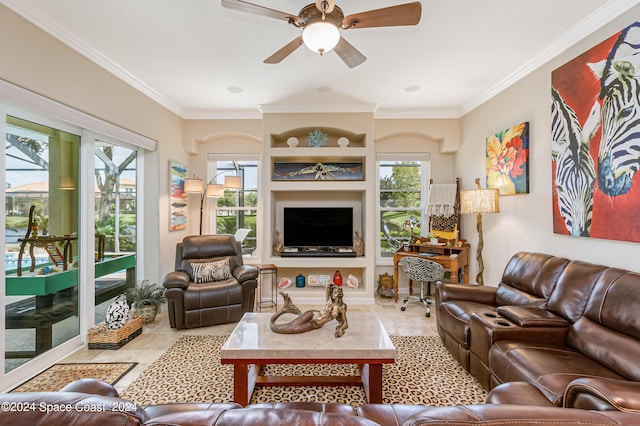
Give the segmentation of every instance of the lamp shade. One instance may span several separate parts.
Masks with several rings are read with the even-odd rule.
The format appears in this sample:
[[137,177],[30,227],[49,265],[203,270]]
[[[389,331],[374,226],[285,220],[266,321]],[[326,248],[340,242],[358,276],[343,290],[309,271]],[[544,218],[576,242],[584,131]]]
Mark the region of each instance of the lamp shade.
[[237,190],[242,189],[242,180],[241,176],[237,176],[233,175],[231,176],[225,176],[224,184],[224,188],[227,189],[235,189]]
[[224,195],[224,185],[221,184],[211,183],[207,185],[206,192],[206,196],[209,197],[223,197]]
[[184,180],[184,192],[187,193],[196,193],[200,194],[202,193],[204,188],[204,184],[202,180],[197,178],[187,178],[185,179]]
[[336,46],[340,39],[340,33],[335,24],[325,21],[317,21],[309,24],[305,26],[302,36],[304,44],[311,50],[322,54],[331,50]]
[[498,189],[492,188],[475,188],[477,189],[463,190],[460,191],[461,211],[462,214],[495,213],[499,212],[499,193]]

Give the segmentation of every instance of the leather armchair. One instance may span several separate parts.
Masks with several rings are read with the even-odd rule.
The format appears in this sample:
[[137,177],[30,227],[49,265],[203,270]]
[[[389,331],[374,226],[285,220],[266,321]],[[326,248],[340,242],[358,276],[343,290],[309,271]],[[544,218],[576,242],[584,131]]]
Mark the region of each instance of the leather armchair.
[[[198,327],[239,321],[245,312],[253,312],[258,273],[257,267],[253,265],[244,265],[240,245],[233,235],[219,234],[217,235],[187,236],[176,247],[175,271],[166,275],[163,282],[168,303],[170,326],[177,329]],[[232,277],[226,279],[210,282],[196,282],[193,266],[197,263],[221,261],[227,258]]]

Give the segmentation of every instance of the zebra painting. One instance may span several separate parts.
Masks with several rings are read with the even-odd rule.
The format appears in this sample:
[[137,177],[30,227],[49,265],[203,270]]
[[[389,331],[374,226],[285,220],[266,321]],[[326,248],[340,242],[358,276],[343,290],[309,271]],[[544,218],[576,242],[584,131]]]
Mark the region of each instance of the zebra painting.
[[640,168],[640,22],[635,22],[585,51],[552,71],[551,78],[553,108],[551,120],[553,169],[553,229],[555,233],[577,235],[615,240],[640,242],[640,186],[637,182]]
[[595,176],[594,163],[589,151],[590,141],[598,127],[599,119],[599,106],[597,101],[593,106],[583,130],[575,113],[564,101],[556,89],[552,87],[552,158],[555,165],[554,181],[559,212],[570,235],[579,236],[589,236],[592,221],[593,199]]
[[590,65],[595,75],[600,79],[601,85],[600,98],[602,102],[602,136],[598,156],[598,187],[604,194],[613,197],[625,194],[631,189],[633,177],[640,166],[640,22],[636,22],[621,32],[607,59]]

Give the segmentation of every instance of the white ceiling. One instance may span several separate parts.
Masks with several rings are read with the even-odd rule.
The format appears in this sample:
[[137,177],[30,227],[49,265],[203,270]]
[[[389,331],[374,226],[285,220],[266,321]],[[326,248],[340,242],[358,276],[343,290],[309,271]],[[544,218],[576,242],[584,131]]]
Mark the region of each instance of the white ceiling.
[[[218,0],[1,0],[10,8],[184,118],[260,117],[260,112],[323,111],[372,111],[379,117],[459,117],[634,5],[640,0],[422,0],[422,19],[417,26],[345,30],[341,34],[369,59],[361,65],[350,70],[333,51],[321,56],[302,46],[278,65],[263,64],[263,60],[299,35],[302,31],[280,20],[223,8]],[[410,0],[373,0],[363,1],[337,0],[345,15],[405,3]],[[295,15],[312,0],[248,0],[253,3]]]

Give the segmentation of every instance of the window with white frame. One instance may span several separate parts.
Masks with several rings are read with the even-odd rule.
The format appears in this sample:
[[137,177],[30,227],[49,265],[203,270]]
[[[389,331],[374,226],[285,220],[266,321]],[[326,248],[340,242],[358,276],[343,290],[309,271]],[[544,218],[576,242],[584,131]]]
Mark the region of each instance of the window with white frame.
[[377,199],[379,235],[377,253],[378,260],[391,259],[394,251],[401,247],[405,242],[409,242],[412,236],[420,237],[421,233],[421,226],[426,220],[425,210],[426,206],[429,177],[429,154],[408,154],[398,154],[378,155],[377,160],[377,186],[378,201]]
[[217,198],[215,208],[211,209],[210,220],[210,229],[215,229],[216,234],[235,234],[237,239],[242,241],[243,255],[247,257],[257,257],[257,229],[259,177],[259,157],[255,155],[211,155],[209,157],[209,176],[213,176],[208,183],[215,183],[224,184],[226,176],[233,176],[240,177],[240,188],[225,188],[223,197]]

